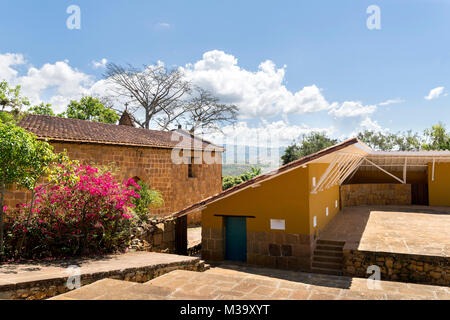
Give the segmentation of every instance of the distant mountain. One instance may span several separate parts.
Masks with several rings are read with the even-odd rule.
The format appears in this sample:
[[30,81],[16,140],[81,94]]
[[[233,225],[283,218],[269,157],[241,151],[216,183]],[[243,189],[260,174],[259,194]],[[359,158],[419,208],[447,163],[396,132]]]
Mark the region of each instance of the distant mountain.
[[235,175],[239,175],[251,169],[251,167],[260,167],[264,173],[274,169],[275,169],[281,166],[281,157],[287,147],[269,148],[249,146],[231,145],[224,145],[226,150],[223,155],[222,164],[223,162],[222,170],[223,176]]

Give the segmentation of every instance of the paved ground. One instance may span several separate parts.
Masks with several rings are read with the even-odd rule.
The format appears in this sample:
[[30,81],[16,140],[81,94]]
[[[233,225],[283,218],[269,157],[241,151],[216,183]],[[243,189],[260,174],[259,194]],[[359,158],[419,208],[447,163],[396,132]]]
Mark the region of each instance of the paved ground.
[[191,227],[189,228],[188,229],[188,248],[190,248],[195,246],[201,243],[201,227]]
[[306,273],[290,271],[223,264],[205,272],[194,272],[177,270],[161,276],[143,284],[106,279],[53,298],[57,300],[99,299],[104,300],[128,299],[141,300],[170,299],[202,300],[217,299],[239,299],[262,300],[287,299],[299,300],[346,299],[387,299],[391,300],[406,299],[441,299],[450,300],[450,288],[444,287],[383,281],[379,284],[381,289],[369,290],[366,279]]
[[354,248],[361,250],[437,256],[450,257],[450,209],[416,206],[402,207],[398,206],[386,206],[382,207],[350,207],[344,208],[320,235],[321,239],[346,241],[348,245],[354,244]]
[[80,266],[81,275],[118,271],[129,269],[138,268],[177,263],[181,264],[187,261],[199,260],[199,258],[167,254],[148,252],[131,252],[125,254],[115,255],[111,255],[100,257],[81,259],[76,259],[65,261],[45,261],[23,264],[10,264],[0,265],[0,292],[2,286],[27,282],[64,278],[68,276],[68,267],[72,265],[76,265]]

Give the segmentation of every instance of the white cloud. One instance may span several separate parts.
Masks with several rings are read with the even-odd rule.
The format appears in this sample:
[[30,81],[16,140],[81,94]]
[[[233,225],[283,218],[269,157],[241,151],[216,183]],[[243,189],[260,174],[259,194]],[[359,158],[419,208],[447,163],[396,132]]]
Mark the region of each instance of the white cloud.
[[77,70],[69,65],[69,61],[58,61],[53,64],[47,63],[39,68],[33,66],[29,66],[25,74],[20,75],[14,66],[27,64],[22,55],[18,54],[0,54],[0,72],[11,85],[21,85],[23,95],[29,98],[31,105],[37,104],[43,101],[51,103],[56,112],[63,112],[71,99],[78,99],[83,95],[89,94],[90,90],[94,83],[93,77]]
[[105,68],[108,61],[106,58],[103,58],[99,61],[92,60],[94,61],[92,61],[92,65],[94,69],[103,68]]
[[0,54],[0,81],[1,81],[5,80],[9,82],[10,81],[16,77],[18,73],[14,68],[11,68],[14,66],[21,65],[25,64],[25,60],[22,54],[7,53],[5,54]]
[[425,100],[430,100],[438,98],[441,96],[447,96],[447,93],[444,93],[444,87],[437,87],[435,88],[430,90],[429,94],[423,98],[427,99]]
[[193,64],[188,64],[182,69],[193,83],[211,90],[224,102],[236,104],[240,109],[240,113],[243,118],[262,117],[270,117],[285,113],[290,114],[301,114],[318,112],[332,108],[323,96],[321,90],[314,84],[307,86],[296,92],[289,91],[283,83],[285,78],[286,66],[282,68],[276,68],[275,64],[269,60],[263,62],[258,66],[258,70],[254,72],[243,69],[238,66],[238,61],[234,56],[218,50],[213,50],[203,54],[203,59]]
[[379,106],[383,106],[393,104],[402,103],[406,101],[400,98],[395,98],[397,99],[390,99],[385,101],[378,104]]
[[346,101],[340,105],[335,107],[329,111],[329,115],[339,118],[350,117],[358,117],[368,115],[374,113],[376,110],[376,105],[370,105],[364,106],[361,102],[355,101]]

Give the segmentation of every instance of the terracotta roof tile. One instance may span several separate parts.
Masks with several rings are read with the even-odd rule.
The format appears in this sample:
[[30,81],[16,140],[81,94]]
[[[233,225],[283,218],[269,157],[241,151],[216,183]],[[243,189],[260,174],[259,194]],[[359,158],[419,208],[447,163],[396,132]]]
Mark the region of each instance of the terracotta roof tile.
[[38,138],[45,139],[52,141],[59,141],[93,143],[105,144],[167,148],[173,148],[177,146],[183,148],[190,148],[195,140],[199,147],[195,146],[194,149],[203,149],[210,145],[218,151],[222,151],[222,148],[211,144],[207,141],[202,140],[194,137],[185,131],[167,131],[151,130],[120,125],[110,124],[81,120],[39,115],[28,115],[19,122],[19,126],[35,134]]

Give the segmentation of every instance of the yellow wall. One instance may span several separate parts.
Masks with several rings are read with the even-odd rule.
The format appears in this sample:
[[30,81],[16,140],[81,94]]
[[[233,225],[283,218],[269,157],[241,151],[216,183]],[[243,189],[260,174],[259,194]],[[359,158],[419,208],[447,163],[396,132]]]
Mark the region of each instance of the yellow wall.
[[246,189],[216,202],[208,205],[202,214],[202,223],[203,227],[212,228],[222,228],[222,218],[213,215],[255,216],[256,217],[247,219],[247,230],[263,232],[270,231],[270,219],[282,219],[286,220],[286,233],[298,233],[307,234],[309,229],[308,220],[308,208],[307,185],[308,169],[299,168],[297,169],[261,183],[259,187]]
[[[256,216],[247,220],[247,230],[259,232],[279,232],[309,235],[313,233],[315,229],[322,229],[335,215],[340,209],[335,207],[335,201],[339,199],[339,186],[334,187],[316,194],[311,194],[312,188],[312,177],[316,177],[317,183],[329,164],[310,164],[305,168],[298,168],[267,181],[261,183],[259,187],[246,189],[235,194],[208,205],[202,212],[202,226],[206,228],[223,228],[223,218],[213,215]],[[270,219],[285,219],[286,231],[270,230]],[[313,215],[317,216],[317,228],[313,226]],[[326,207],[330,208],[328,216],[326,216]]]
[[[332,219],[339,211],[339,186],[335,186],[331,188],[322,190],[316,194],[309,193],[309,201],[310,223],[310,229],[309,234],[313,234],[317,230],[322,230]],[[312,181],[314,176],[316,179],[316,183],[318,183],[322,175],[326,170],[329,164],[309,164],[309,186],[310,190],[313,190]],[[314,227],[313,220],[315,215],[317,218],[317,227]],[[328,217],[326,214],[326,209],[328,206]],[[337,209],[335,204],[337,199]]]
[[436,163],[434,173],[434,181],[432,181],[432,163],[428,163],[428,177],[429,199],[429,206],[450,206],[450,163]]

